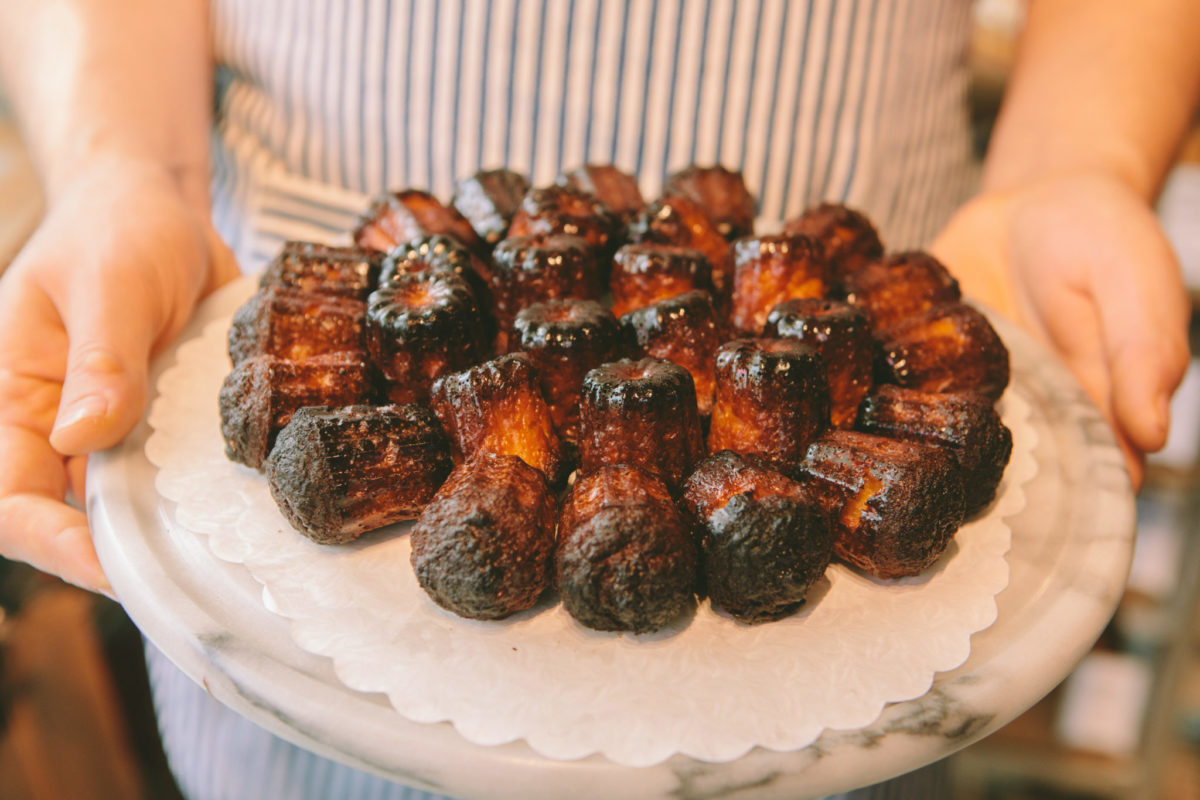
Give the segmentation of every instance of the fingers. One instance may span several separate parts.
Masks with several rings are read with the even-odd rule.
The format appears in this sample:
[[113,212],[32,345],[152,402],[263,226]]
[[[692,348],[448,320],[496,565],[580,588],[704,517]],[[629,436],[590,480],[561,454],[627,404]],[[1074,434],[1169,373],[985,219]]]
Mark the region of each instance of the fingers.
[[53,451],[43,437],[28,429],[13,425],[0,425],[0,448],[6,456],[0,463],[0,549],[6,556],[30,563],[42,571],[59,575],[75,585],[112,596],[112,591],[97,558],[84,512],[63,503],[65,476],[61,457]]
[[1132,444],[1143,451],[1155,451],[1165,444],[1169,426],[1170,398],[1182,379],[1189,360],[1187,337],[1188,313],[1186,297],[1175,258],[1164,241],[1154,236],[1157,247],[1145,246],[1140,249],[1138,265],[1101,265],[1094,280],[1104,335],[1105,359],[1112,377],[1112,406],[1117,422]]
[[59,409],[49,440],[56,450],[65,455],[79,455],[112,446],[127,434],[142,416],[146,401],[149,352],[157,333],[152,314],[140,307],[139,291],[131,290],[126,303],[94,302],[72,295],[64,304],[63,313],[70,341]]

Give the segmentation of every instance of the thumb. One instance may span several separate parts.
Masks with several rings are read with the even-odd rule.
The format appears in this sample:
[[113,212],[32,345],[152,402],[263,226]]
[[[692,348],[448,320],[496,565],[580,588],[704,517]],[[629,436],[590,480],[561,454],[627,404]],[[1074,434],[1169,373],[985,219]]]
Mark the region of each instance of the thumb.
[[110,447],[122,439],[140,419],[146,404],[149,353],[156,334],[147,307],[136,299],[123,303],[111,298],[93,297],[69,304],[62,314],[70,343],[61,397],[50,441],[55,450],[65,455],[79,455]]

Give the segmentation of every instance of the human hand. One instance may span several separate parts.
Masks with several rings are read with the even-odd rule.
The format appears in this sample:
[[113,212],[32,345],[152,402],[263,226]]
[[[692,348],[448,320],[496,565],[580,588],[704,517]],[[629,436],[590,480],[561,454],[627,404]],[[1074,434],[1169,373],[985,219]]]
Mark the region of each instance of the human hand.
[[46,218],[0,280],[0,512],[0,553],[58,575],[82,587],[112,594],[97,560],[85,514],[66,502],[68,490],[82,500],[86,454],[117,444],[141,418],[146,401],[149,357],[178,334],[199,299],[238,273],[233,258],[212,229],[202,201],[186,199],[177,179],[156,163],[126,159],[111,159],[91,164],[51,198]]
[[1135,487],[1141,484],[1144,454],[1164,446],[1169,422],[1169,401],[1188,364],[1188,302],[1176,259],[1151,209],[1141,197],[1116,178],[1099,174],[1076,174],[1052,178],[1008,191],[982,194],[961,208],[930,248],[958,278],[965,293],[1016,319],[1060,356],[1109,420],[1125,453]]

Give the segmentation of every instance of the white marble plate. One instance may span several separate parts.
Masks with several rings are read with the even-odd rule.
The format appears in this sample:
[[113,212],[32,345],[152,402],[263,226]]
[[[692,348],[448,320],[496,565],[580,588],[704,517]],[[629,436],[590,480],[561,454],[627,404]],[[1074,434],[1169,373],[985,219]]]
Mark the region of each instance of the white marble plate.
[[[337,759],[401,781],[470,797],[720,797],[740,786],[737,797],[809,797],[873,782],[939,757],[993,730],[1034,702],[1061,679],[1099,633],[1119,598],[1131,551],[1133,516],[1128,480],[1108,430],[1069,376],[1021,333],[998,322],[1013,351],[1015,383],[1029,399],[1039,473],[1025,488],[1027,508],[1011,520],[1010,583],[997,597],[997,623],[972,637],[970,657],[961,667],[935,675],[932,687],[918,698],[889,704],[874,720],[848,731],[825,730],[810,746],[779,752],[757,747],[734,761],[717,765],[679,754],[649,768],[625,766],[597,754],[569,762],[546,758],[521,740],[491,747],[472,743],[446,723],[417,723],[398,715],[384,696],[351,690],[334,675],[330,660],[295,646],[287,621],[263,608],[260,587],[245,567],[215,559],[204,540],[176,524],[174,504],[145,489],[157,473],[142,452],[149,430],[142,424],[121,447],[93,459],[89,476],[89,504],[102,561],[130,614],[154,642],[218,698],[282,736]],[[184,338],[197,336],[206,324],[227,315],[245,290],[234,286],[209,300]],[[175,360],[173,351],[157,364],[160,372]]]

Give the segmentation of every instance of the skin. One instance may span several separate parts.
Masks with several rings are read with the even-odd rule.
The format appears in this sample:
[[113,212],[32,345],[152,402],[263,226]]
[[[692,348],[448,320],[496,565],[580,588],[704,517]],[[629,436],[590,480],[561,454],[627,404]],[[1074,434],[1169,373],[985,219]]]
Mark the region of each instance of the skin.
[[1163,447],[1169,424],[1169,401],[1188,364],[1187,324],[1190,310],[1177,261],[1151,209],[1200,95],[1200,11],[1188,0],[1042,0],[1031,5],[1008,92],[989,148],[980,194],[958,212],[931,247],[959,279],[963,290],[1023,324],[1062,358],[1110,421],[1125,452],[1135,486],[1141,483],[1143,454]]
[[[85,455],[118,442],[140,418],[146,404],[148,359],[179,331],[200,298],[236,275],[236,266],[210,225],[207,192],[211,57],[207,50],[207,4],[201,0],[10,0],[0,5],[0,68],[46,189],[48,214],[0,284],[0,453],[0,552],[97,591],[111,592],[94,552],[85,514],[64,499],[82,496]],[[1178,268],[1149,208],[1194,107],[1200,80],[1200,20],[1190,0],[1044,0],[1033,6],[1015,77],[989,154],[982,193],[961,210],[933,245],[936,253],[956,272],[967,291],[1020,320],[1061,355],[1109,416],[1136,470],[1141,453],[1164,444],[1168,400],[1186,365],[1185,308]]]

